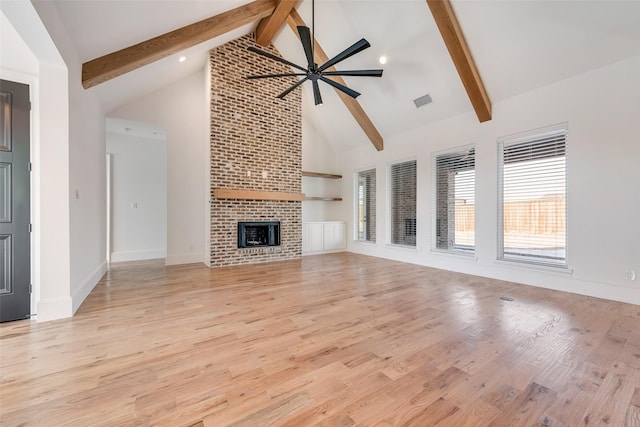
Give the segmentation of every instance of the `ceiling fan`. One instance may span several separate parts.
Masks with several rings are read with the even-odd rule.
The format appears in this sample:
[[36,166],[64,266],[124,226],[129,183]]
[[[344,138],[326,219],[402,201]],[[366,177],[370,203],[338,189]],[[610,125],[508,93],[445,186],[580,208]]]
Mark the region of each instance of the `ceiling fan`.
[[[327,71],[332,66],[362,51],[370,46],[369,42],[363,38],[320,66],[314,62],[315,36],[312,40],[312,33],[307,26],[297,26],[298,33],[308,62],[307,69],[263,50],[250,46],[247,50],[282,63],[299,70],[303,72],[259,75],[251,75],[246,78],[251,79],[273,78],[295,76],[305,76],[296,83],[278,95],[277,98],[283,99],[287,95],[307,80],[312,81],[315,105],[323,104],[319,87],[318,80],[322,81],[354,98],[358,97],[360,93],[345,86],[327,77],[328,76],[358,76],[381,77],[383,72],[381,69],[367,70]],[[312,26],[315,34],[314,15],[314,1],[312,0]]]

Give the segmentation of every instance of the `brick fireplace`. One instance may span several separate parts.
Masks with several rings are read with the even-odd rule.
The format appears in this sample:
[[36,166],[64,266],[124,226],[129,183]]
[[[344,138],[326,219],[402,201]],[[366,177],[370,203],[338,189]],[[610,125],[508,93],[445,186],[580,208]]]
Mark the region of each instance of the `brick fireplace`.
[[[213,49],[210,53],[211,101],[210,150],[211,226],[210,260],[213,267],[300,258],[302,235],[301,201],[259,200],[224,198],[216,198],[216,189],[248,190],[273,193],[301,193],[302,134],[301,125],[301,91],[297,90],[289,94],[285,100],[276,99],[277,95],[297,80],[293,79],[246,80],[246,75],[291,72],[286,67],[247,51],[247,46],[255,46],[254,37],[250,34]],[[238,248],[238,222],[279,222],[280,245]],[[257,47],[279,55],[273,47]]]

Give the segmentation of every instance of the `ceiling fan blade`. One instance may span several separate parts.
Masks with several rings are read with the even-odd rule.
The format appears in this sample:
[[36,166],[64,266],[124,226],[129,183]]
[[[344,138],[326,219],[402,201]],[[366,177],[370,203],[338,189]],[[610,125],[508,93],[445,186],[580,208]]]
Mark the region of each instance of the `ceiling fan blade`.
[[315,105],[323,104],[321,95],[319,87],[317,80],[313,80],[312,82],[313,86],[314,99]]
[[304,82],[310,78],[306,77],[302,79],[277,96],[277,98],[283,99],[284,97],[299,86]]
[[339,90],[350,96],[354,98],[358,97],[361,94],[341,84],[334,81],[323,76],[320,76],[319,79]]
[[304,26],[297,26],[298,31],[308,63],[308,69],[313,71],[314,67],[314,61],[312,49],[312,45],[310,31],[308,27]]
[[246,48],[250,51],[266,57],[282,63],[305,72],[306,73],[306,69],[302,67],[270,53],[256,48],[252,46]]
[[286,73],[282,74],[277,74],[257,75],[252,75],[245,77],[248,79],[257,79],[268,78],[279,77],[300,76],[306,76],[306,73]]
[[323,75],[332,76],[361,76],[378,77],[382,77],[383,72],[382,68],[377,70],[359,70],[337,71],[328,71],[322,72]]
[[369,42],[363,38],[328,61],[320,67],[319,66],[318,71],[322,71],[365,49],[371,46],[370,45]]

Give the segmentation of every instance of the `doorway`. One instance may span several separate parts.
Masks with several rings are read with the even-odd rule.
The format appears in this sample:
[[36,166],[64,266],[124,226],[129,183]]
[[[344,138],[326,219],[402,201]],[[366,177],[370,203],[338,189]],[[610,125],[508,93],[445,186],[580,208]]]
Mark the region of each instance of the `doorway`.
[[166,130],[158,125],[108,117],[106,121],[107,201],[107,255],[109,262],[123,262],[165,258],[167,249],[167,141]]

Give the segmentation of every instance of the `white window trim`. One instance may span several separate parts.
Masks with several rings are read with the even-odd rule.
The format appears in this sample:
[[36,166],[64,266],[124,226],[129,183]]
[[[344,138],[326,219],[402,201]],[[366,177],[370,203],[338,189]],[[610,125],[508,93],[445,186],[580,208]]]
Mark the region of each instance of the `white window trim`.
[[501,259],[494,260],[494,264],[501,266],[508,267],[515,269],[520,269],[537,270],[547,272],[552,272],[556,273],[572,275],[574,272],[574,268],[569,266],[556,266],[548,264],[541,264],[527,261],[527,262],[516,260],[509,259],[505,260]]
[[503,200],[503,148],[505,144],[510,145],[528,141],[533,138],[543,138],[565,132],[565,155],[568,160],[569,147],[569,127],[568,122],[564,122],[527,131],[508,135],[497,138],[497,166],[496,170],[497,178],[497,250],[495,263],[505,265],[510,265],[516,267],[531,268],[546,271],[554,271],[569,274],[573,274],[573,270],[569,265],[569,254],[568,217],[569,209],[568,198],[569,190],[568,186],[569,168],[569,162],[567,161],[565,165],[565,260],[564,264],[550,264],[527,259],[517,260],[519,259],[504,258],[504,228],[503,217],[504,213],[502,208]]

